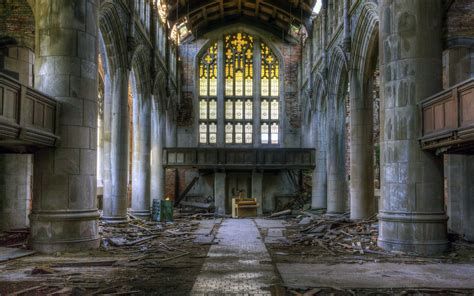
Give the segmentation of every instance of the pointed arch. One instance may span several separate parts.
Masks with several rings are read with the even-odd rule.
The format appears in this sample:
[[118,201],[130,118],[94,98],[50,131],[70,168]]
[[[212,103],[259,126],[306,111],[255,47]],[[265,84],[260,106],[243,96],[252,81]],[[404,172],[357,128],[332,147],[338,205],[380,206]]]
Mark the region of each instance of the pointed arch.
[[111,73],[120,68],[128,68],[128,60],[126,36],[126,31],[123,21],[126,12],[122,11],[122,7],[114,2],[106,1],[108,2],[103,3],[100,9],[99,20],[99,27],[105,46],[110,72]]
[[367,73],[372,53],[374,52],[374,47],[378,46],[379,19],[377,3],[368,2],[363,4],[355,30],[351,53],[351,67],[355,70],[354,73],[360,73],[363,75]]

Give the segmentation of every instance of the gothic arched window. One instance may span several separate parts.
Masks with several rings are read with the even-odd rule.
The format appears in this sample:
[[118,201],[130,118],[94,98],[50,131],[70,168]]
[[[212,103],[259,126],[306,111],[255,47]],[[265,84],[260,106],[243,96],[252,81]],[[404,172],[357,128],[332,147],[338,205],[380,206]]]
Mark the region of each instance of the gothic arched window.
[[[280,65],[277,58],[266,44],[246,33],[240,32],[232,34],[225,35],[219,46],[217,42],[212,43],[200,59],[199,68],[199,143],[211,145],[220,143],[227,145],[279,144],[279,84]],[[218,120],[219,110],[223,110],[222,120]],[[218,69],[222,69],[224,73],[218,73]],[[261,73],[257,77],[254,73]],[[217,82],[222,80],[222,84]],[[257,56],[262,58],[253,58]]]
[[217,42],[211,45],[201,59],[199,68],[200,88],[199,92],[200,96],[199,105],[199,142],[202,144],[217,144],[217,76],[218,72],[217,67]]

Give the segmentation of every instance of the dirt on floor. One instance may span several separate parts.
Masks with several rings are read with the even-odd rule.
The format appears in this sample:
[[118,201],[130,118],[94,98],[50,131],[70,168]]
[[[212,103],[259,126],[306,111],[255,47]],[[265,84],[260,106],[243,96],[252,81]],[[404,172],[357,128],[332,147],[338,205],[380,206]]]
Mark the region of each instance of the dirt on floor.
[[[377,247],[378,227],[378,222],[375,216],[363,221],[354,222],[349,219],[348,214],[331,216],[308,212],[300,212],[296,215],[291,215],[284,216],[273,219],[284,219],[287,224],[284,232],[287,242],[281,243],[265,244],[274,264],[282,263],[337,264],[343,263],[362,264],[369,262],[389,262],[410,264],[455,263],[467,263],[474,264],[474,244],[463,240],[450,234],[451,248],[447,253],[436,256],[423,256],[416,254],[409,254],[401,252],[387,252]],[[314,295],[474,295],[474,290],[458,289],[432,289],[428,287],[421,289],[343,289],[337,287],[315,287],[304,290],[297,290],[289,288],[283,286],[286,295],[303,295],[307,296]],[[266,235],[265,230],[261,229],[262,235]]]
[[[99,250],[74,254],[62,253],[51,255],[44,255],[38,254],[5,262],[0,262],[0,295],[159,295],[189,295],[196,278],[200,271],[208,252],[210,244],[203,244],[193,243],[195,237],[194,233],[199,227],[199,216],[194,215],[183,218],[175,217],[174,222],[169,223],[153,222],[146,222],[136,219],[125,225],[111,225],[100,222],[101,246]],[[218,227],[214,227],[209,235],[215,235]],[[16,245],[20,244],[15,240]]]

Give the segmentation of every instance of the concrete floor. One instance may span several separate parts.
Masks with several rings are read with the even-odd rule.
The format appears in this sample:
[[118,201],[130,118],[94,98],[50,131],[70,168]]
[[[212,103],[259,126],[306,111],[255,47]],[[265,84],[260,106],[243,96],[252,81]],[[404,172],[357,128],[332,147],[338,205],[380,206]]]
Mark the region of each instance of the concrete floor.
[[195,283],[191,295],[227,295],[232,294],[271,295],[270,288],[273,284],[277,282],[278,278],[271,263],[271,259],[253,219],[226,219],[222,224],[216,237],[218,244],[212,246],[209,251],[208,256]]
[[316,287],[361,288],[426,288],[424,287],[447,289],[474,289],[474,265],[470,264],[423,264],[419,265],[411,264],[385,263],[343,264],[327,265],[329,264],[318,264],[282,263],[276,265],[279,271],[286,287],[301,289]]

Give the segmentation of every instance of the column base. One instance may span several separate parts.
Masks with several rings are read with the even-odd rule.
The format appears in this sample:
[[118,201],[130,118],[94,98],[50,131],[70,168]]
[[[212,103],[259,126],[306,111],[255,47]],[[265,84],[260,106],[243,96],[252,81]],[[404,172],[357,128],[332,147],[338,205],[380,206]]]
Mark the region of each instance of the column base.
[[29,246],[33,249],[43,253],[70,252],[76,252],[89,250],[98,248],[100,244],[100,237],[98,233],[98,222],[99,214],[97,210],[84,210],[71,212],[65,211],[57,211],[34,213],[30,214],[31,228],[31,236],[29,242]]
[[128,223],[128,221],[129,221],[127,216],[124,217],[122,216],[102,216],[102,220],[109,224],[115,224]]
[[378,246],[388,251],[400,251],[408,253],[413,253],[425,255],[429,255],[442,253],[448,250],[449,246],[449,242],[447,239],[447,216],[443,213],[410,213],[388,212],[382,212],[378,215],[380,234],[379,232]]
[[132,215],[140,219],[145,220],[149,220],[151,216],[151,214],[150,210],[133,210],[132,208],[131,213]]

